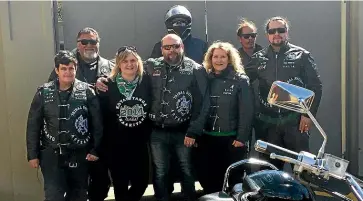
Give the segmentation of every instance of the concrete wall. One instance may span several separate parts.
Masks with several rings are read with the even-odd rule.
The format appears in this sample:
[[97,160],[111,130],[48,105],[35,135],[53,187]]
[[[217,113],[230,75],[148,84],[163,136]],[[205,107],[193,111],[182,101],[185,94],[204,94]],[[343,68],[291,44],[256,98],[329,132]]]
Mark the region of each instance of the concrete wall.
[[26,122],[29,106],[37,87],[44,82],[49,74],[49,69],[52,68],[52,60],[54,53],[54,45],[51,12],[51,1],[46,1],[32,2],[0,1],[0,108],[0,156],[1,160],[0,171],[0,201],[37,201],[42,200],[42,194],[41,173],[38,174],[36,170],[30,168],[26,160],[25,143],[25,136]]
[[[310,1],[298,2],[278,2],[274,1],[268,2],[256,1],[252,2],[244,1],[237,2],[207,1],[208,19],[208,31],[209,41],[220,40],[228,41],[239,47],[235,32],[240,17],[246,17],[254,21],[259,29],[258,43],[262,45],[268,45],[263,32],[264,21],[271,16],[280,15],[288,17],[291,23],[290,37],[292,42],[303,47],[312,52],[317,64],[324,85],[322,102],[317,116],[318,120],[329,136],[327,151],[340,156],[341,152],[341,108],[340,93],[340,47],[340,2],[314,2]],[[123,1],[109,2],[89,2],[63,1],[63,31],[66,48],[71,49],[75,47],[76,36],[79,30],[88,25],[98,30],[102,39],[100,44],[101,54],[106,57],[113,57],[118,47],[127,44],[135,45],[144,59],[148,58],[156,41],[160,40],[165,33],[164,16],[168,9],[173,5],[180,4],[187,6],[191,12],[193,17],[192,34],[205,40],[204,1],[169,1],[127,2]],[[314,128],[310,144],[315,154],[322,142],[322,138]],[[79,10],[86,11],[93,15],[86,15]],[[324,15],[321,14],[324,9]]]

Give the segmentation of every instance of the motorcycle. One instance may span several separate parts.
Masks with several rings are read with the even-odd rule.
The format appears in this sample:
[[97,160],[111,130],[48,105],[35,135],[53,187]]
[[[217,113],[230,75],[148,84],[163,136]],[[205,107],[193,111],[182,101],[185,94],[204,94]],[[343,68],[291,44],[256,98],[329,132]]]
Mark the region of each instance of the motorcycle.
[[[220,192],[205,195],[199,198],[199,201],[265,201],[276,200],[311,201],[316,200],[317,196],[317,192],[325,192],[328,196],[347,201],[363,201],[362,181],[347,172],[349,161],[324,152],[327,141],[327,135],[309,110],[315,96],[313,91],[281,81],[275,81],[271,87],[267,99],[268,103],[278,107],[308,115],[324,139],[317,155],[303,151],[299,153],[289,150],[261,140],[257,140],[254,146],[255,150],[265,154],[269,154],[270,158],[283,161],[292,165],[293,169],[291,174],[277,169],[274,165],[268,162],[254,158],[249,158],[230,165],[227,169],[225,174],[223,186]],[[231,170],[247,165],[256,165],[269,168],[245,175],[240,184],[233,186],[229,186],[229,178]],[[345,188],[350,193],[346,194],[341,191]]]

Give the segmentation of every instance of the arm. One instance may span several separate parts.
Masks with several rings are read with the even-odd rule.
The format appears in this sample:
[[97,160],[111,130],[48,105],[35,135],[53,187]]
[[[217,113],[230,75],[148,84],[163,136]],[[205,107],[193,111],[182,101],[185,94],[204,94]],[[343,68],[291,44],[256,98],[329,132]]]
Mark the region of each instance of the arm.
[[103,127],[102,118],[99,100],[95,94],[94,90],[93,90],[89,88],[87,91],[87,101],[89,113],[90,125],[90,132],[92,136],[93,140],[90,140],[94,143],[90,152],[90,154],[95,155],[93,156],[98,156],[98,152],[100,148],[101,141],[103,136]]
[[[317,69],[316,64],[310,53],[306,53],[303,58],[303,69],[302,78],[306,88],[313,91],[315,93],[315,97],[310,109],[311,113],[315,116],[316,116],[321,99],[322,95],[322,83],[320,79],[320,75],[318,73]],[[308,117],[309,116],[304,114],[304,116]]]
[[251,126],[253,118],[253,107],[251,87],[250,88],[249,80],[247,76],[243,76],[245,78],[240,81],[240,85],[238,93],[238,120],[237,137],[237,141],[244,142],[248,141],[250,133]]
[[33,159],[37,159],[38,158],[40,143],[40,137],[41,129],[43,122],[43,104],[41,90],[38,90],[34,97],[30,107],[27,123],[26,139],[27,149],[27,157],[28,161]]
[[187,131],[187,132],[186,136],[189,137],[194,138],[198,135],[200,135],[203,131],[205,123],[209,110],[210,104],[209,99],[210,101],[209,96],[208,83],[207,74],[204,68],[200,68],[195,70],[194,75],[195,76],[191,90],[193,98],[192,107],[192,113],[191,122]]

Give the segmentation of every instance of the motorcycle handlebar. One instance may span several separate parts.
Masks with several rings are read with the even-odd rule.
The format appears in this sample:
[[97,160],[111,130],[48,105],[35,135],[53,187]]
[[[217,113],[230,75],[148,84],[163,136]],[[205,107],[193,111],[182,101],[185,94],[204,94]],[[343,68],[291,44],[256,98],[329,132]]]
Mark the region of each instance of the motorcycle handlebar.
[[255,144],[255,150],[262,153],[270,155],[272,153],[276,153],[274,154],[284,156],[297,160],[298,158],[298,153],[281,147],[264,141],[258,140],[257,140]]

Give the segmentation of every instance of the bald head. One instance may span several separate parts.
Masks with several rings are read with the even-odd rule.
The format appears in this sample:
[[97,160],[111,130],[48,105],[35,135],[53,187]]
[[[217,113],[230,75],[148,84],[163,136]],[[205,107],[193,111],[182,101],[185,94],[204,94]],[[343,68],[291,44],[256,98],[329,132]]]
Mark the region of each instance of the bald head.
[[161,43],[161,50],[165,61],[170,65],[175,66],[173,65],[177,65],[181,62],[183,55],[184,57],[184,46],[182,40],[178,35],[174,34],[168,34],[162,38]]
[[164,36],[161,41],[161,42],[163,46],[164,42],[173,42],[179,44],[183,43],[182,42],[182,40],[178,35],[174,34],[168,34]]

